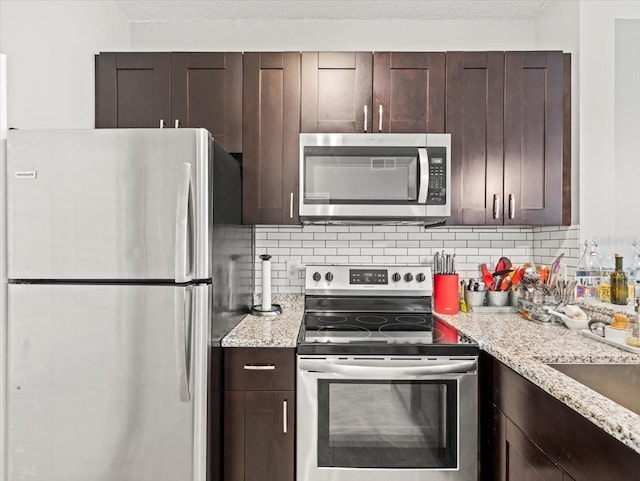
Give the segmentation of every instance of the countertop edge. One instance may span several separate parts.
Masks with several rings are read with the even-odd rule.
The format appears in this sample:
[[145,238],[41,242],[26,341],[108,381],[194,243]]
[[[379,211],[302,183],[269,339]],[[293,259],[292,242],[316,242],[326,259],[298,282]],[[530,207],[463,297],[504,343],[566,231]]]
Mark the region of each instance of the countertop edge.
[[[553,357],[530,350],[527,355],[510,351],[508,347],[501,346],[499,341],[487,339],[477,333],[463,327],[456,322],[457,316],[435,314],[441,321],[455,329],[461,334],[477,342],[481,350],[487,353],[553,397],[561,402],[628,447],[640,454],[640,415],[636,414],[612,400],[547,365],[547,363],[578,362],[585,363],[603,361],[599,356],[586,355],[582,356],[570,355]],[[606,361],[618,363],[640,362],[639,356],[609,346],[613,351],[607,356]],[[594,343],[601,344],[587,338],[583,338],[587,349]],[[562,327],[538,326],[542,329],[561,329],[566,334],[567,330]],[[511,314],[513,322],[531,323]],[[575,335],[580,334],[567,331]]]

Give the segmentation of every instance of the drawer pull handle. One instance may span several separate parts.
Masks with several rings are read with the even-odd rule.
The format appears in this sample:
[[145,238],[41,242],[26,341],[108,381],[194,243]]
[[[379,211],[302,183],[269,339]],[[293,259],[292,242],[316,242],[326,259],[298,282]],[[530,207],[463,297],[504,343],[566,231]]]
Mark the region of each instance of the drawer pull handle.
[[287,435],[288,429],[288,402],[287,400],[283,400],[283,433]]
[[274,364],[245,364],[244,366],[244,370],[274,370],[276,369],[276,365]]

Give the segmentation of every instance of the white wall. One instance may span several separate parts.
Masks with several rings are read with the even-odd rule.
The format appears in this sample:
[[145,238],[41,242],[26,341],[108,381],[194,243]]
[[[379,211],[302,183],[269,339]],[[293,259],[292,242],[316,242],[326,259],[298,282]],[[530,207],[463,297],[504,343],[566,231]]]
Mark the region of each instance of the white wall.
[[581,239],[612,238],[612,244],[625,240],[626,235],[640,236],[640,224],[637,206],[637,189],[625,190],[618,189],[618,184],[627,174],[624,157],[619,157],[616,147],[616,102],[622,103],[634,100],[616,95],[616,76],[615,19],[640,19],[640,1],[581,1],[580,10],[580,157],[581,161],[580,180],[581,190],[580,194],[581,212],[580,217]]
[[640,215],[638,197],[638,189],[640,185],[640,126],[639,122],[640,100],[640,20],[628,20],[618,19],[615,23],[615,161],[614,177],[616,190],[613,197],[614,207],[614,218],[616,229],[616,238],[640,237]]
[[94,54],[101,51],[128,50],[130,42],[129,22],[120,11],[115,1],[22,1],[0,0],[0,50],[7,55],[8,85],[8,126],[19,128],[92,128],[94,124]]
[[133,50],[176,50],[180,51],[203,50],[217,51],[240,50],[248,51],[317,50],[407,51],[480,50],[529,49],[533,46],[533,20],[459,20],[421,21],[399,20],[347,20],[339,21],[317,20],[259,20],[149,23],[133,23],[131,30],[131,45]]

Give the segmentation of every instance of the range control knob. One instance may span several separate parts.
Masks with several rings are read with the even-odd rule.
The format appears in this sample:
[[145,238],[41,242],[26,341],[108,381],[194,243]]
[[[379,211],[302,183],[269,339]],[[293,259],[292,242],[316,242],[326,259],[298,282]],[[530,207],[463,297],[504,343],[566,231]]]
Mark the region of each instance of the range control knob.
[[330,282],[332,281],[334,277],[332,273],[331,272],[327,272],[325,276],[326,281]]
[[413,275],[410,273],[406,273],[404,277],[404,280],[407,282],[411,282],[413,279]]
[[416,276],[416,280],[419,282],[423,282],[425,279],[425,275],[422,273],[418,273]]
[[315,272],[312,277],[314,281],[318,282],[319,281],[321,280],[321,274],[319,272]]
[[397,282],[401,280],[401,275],[397,272],[392,275],[392,280],[395,282]]

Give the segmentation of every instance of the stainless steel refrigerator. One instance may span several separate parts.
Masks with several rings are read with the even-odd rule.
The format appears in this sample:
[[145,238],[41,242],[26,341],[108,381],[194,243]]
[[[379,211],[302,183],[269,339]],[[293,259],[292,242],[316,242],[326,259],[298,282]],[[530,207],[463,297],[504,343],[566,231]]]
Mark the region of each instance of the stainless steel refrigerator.
[[250,233],[240,223],[240,165],[213,142],[208,131],[201,129],[66,130],[68,131],[10,131],[7,139],[6,195],[7,274],[6,471],[7,481],[204,481],[207,477],[207,427],[220,425],[207,417],[209,403],[212,332],[221,332],[219,322],[229,326],[238,320],[250,302],[251,288],[242,272],[252,265]]

